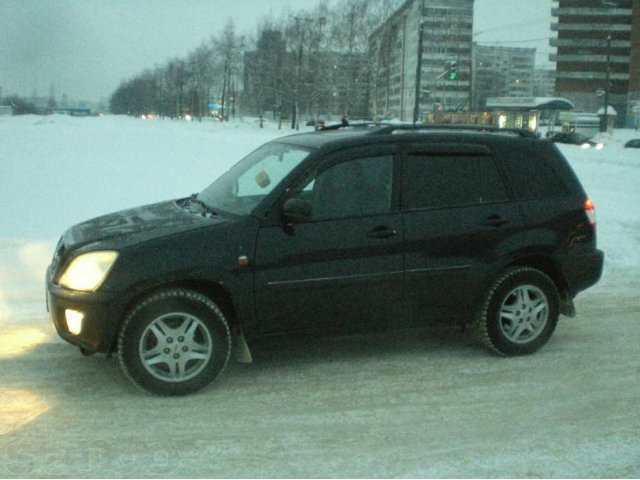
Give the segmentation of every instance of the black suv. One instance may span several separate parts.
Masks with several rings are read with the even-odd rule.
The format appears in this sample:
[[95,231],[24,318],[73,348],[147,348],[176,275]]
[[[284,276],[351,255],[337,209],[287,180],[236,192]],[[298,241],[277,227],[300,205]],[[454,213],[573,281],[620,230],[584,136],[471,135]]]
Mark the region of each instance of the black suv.
[[534,352],[545,344],[554,331],[559,314],[574,316],[573,297],[599,280],[603,266],[603,253],[596,249],[594,206],[555,144],[523,131],[376,125],[292,135],[269,142],[251,153],[200,193],[192,196],[115,213],[73,226],[62,236],[47,272],[48,306],[59,335],[88,354],[116,352],[124,372],[134,383],[155,394],[186,394],[206,386],[222,372],[234,349],[239,360],[249,361],[251,342],[265,336],[295,332],[339,333],[423,325],[436,321],[475,326],[480,342],[501,355],[519,355]]

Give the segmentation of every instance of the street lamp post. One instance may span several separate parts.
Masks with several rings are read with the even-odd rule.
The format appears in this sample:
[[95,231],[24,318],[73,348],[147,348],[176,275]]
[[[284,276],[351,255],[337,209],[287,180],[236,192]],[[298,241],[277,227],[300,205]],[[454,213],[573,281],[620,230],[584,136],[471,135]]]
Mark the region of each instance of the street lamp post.
[[607,46],[606,69],[606,80],[604,100],[604,125],[603,130],[605,133],[608,129],[609,105],[609,98],[611,82],[610,81],[611,72],[610,55],[611,38],[611,34],[609,31],[607,38]]
[[297,56],[296,81],[294,104],[291,127],[292,129],[299,130],[299,110],[301,83],[302,66],[303,58],[304,29],[301,29],[300,24],[303,21],[309,23],[314,19],[309,18],[294,16],[294,19],[296,23],[296,28],[299,38],[299,46]]
[[612,34],[611,36],[612,28],[611,9],[617,7],[619,4],[619,0],[601,0],[602,5],[609,8],[608,17],[608,27],[606,43],[606,70],[604,94],[604,108],[603,125],[601,129],[604,133],[608,130],[609,116],[609,98],[611,86],[611,50]]
[[413,119],[414,126],[419,121],[419,116],[421,93],[421,81],[423,48],[424,36],[424,0],[421,5],[419,29],[418,44],[417,66],[416,73],[415,96]]

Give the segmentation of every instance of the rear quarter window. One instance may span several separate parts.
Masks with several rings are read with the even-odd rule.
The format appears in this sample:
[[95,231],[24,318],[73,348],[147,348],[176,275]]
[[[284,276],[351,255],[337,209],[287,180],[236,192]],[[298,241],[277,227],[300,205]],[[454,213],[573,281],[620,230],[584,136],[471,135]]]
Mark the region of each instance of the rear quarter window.
[[537,141],[526,146],[511,146],[500,149],[498,156],[516,196],[523,199],[535,199],[565,196],[572,191],[563,171],[565,161],[560,154],[552,149],[544,142]]

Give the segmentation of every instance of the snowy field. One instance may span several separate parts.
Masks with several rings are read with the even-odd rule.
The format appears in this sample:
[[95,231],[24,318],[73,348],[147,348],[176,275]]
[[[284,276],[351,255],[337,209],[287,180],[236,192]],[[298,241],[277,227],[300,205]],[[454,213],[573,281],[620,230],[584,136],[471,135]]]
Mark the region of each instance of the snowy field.
[[113,211],[197,192],[248,152],[268,140],[291,132],[268,124],[262,131],[252,119],[225,124],[107,117],[85,118],[24,116],[0,119],[0,477],[621,477],[640,476],[640,150],[621,148],[626,140],[640,135],[633,131],[617,131],[600,151],[560,146],[596,205],[599,247],[607,254],[602,282],[577,297],[578,318],[562,319],[550,343],[536,355],[513,359],[497,358],[476,345],[469,334],[437,329],[394,334],[265,345],[257,353],[254,365],[233,365],[218,383],[198,394],[180,399],[151,398],[128,384],[114,360],[99,356],[84,358],[53,334],[44,305],[44,273],[59,235],[71,224]]

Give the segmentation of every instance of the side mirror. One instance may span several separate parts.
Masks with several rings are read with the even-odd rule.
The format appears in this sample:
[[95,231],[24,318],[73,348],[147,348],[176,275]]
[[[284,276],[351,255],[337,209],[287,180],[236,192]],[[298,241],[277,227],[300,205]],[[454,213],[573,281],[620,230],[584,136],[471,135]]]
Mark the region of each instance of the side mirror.
[[293,197],[286,200],[282,208],[282,213],[283,217],[287,222],[294,223],[299,223],[309,219],[312,215],[312,205],[310,201],[302,199],[298,197]]

